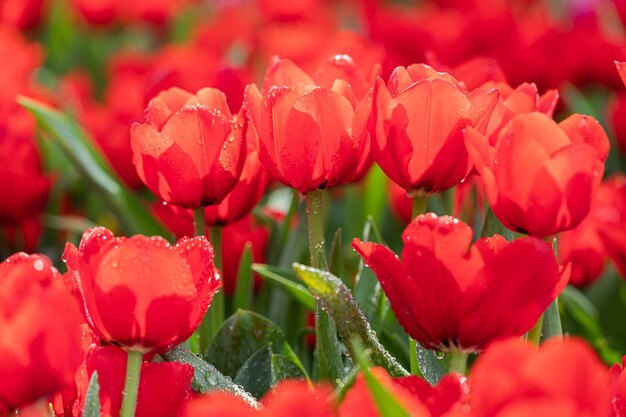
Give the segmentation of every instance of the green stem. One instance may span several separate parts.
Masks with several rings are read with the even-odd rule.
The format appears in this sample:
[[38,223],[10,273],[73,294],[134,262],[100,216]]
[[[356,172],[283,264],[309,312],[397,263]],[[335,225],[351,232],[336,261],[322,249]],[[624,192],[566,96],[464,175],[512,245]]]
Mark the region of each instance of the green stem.
[[[558,306],[558,298],[555,298],[542,315],[533,329],[529,333],[527,339],[539,345],[541,334],[543,334],[543,339],[546,340],[552,337],[562,337],[562,326]],[[552,239],[551,237],[546,238],[546,242],[551,243],[556,258],[558,259],[558,251],[557,238],[555,235]]]
[[424,193],[418,193],[412,197],[412,217],[414,218],[426,212],[428,196]]
[[205,236],[205,227],[206,229],[205,220],[204,207],[200,207],[194,210],[194,232],[195,236]]
[[138,392],[140,377],[143,353],[138,351],[127,351],[127,361],[126,378],[123,393],[123,397],[120,414],[120,417],[134,417],[136,409]]
[[[199,345],[200,353],[204,354],[209,345],[209,343],[223,322],[225,314],[224,297],[223,289],[215,294],[212,300],[211,305],[204,317],[198,329],[199,339]],[[217,269],[221,271],[222,263],[222,254],[221,250],[222,240],[222,228],[217,226],[210,229],[210,236],[214,251],[214,264]]]
[[450,357],[450,362],[449,371],[453,372],[457,372],[459,374],[466,374],[468,354],[458,350],[453,350],[449,353]]
[[417,357],[417,342],[409,336],[410,359],[410,371],[412,375],[421,375],[421,372],[419,368],[419,365]]
[[325,253],[324,224],[322,211],[323,195],[323,190],[316,190],[308,193],[306,197],[308,220],[309,242],[311,266],[315,268],[327,271],[328,269]]

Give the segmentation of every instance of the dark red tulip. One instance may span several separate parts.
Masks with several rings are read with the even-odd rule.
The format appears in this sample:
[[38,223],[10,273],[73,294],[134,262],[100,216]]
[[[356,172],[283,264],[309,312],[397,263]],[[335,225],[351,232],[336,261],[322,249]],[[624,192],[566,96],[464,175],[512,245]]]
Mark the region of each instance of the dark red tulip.
[[25,406],[43,397],[48,397],[72,384],[75,371],[81,361],[80,346],[80,315],[61,276],[45,256],[17,253],[0,264],[0,375],[0,415],[7,411]]
[[417,217],[405,230],[402,236],[404,247],[401,260],[385,246],[370,242],[353,241],[353,246],[376,274],[400,323],[408,334],[428,348],[446,351],[453,349],[474,350],[481,349],[492,340],[521,335],[528,331],[547,307],[561,291],[569,279],[569,269],[560,270],[550,246],[539,239],[528,237],[508,242],[499,235],[480,239],[471,245],[473,233],[469,226],[450,216],[439,217],[431,213]]
[[494,144],[474,128],[467,128],[465,141],[469,152],[483,180],[487,197],[494,213],[507,228],[539,237],[545,237],[574,227],[580,223],[589,212],[592,196],[601,180],[604,169],[604,162],[609,152],[609,141],[600,124],[592,117],[575,114],[558,124],[541,112],[532,112],[515,116],[500,131]]
[[460,183],[468,174],[472,166],[463,142],[463,129],[469,126],[475,126],[483,131],[498,101],[498,92],[494,90],[479,89],[469,93],[452,75],[437,72],[429,66],[415,64],[406,68],[397,67],[390,77],[387,86],[379,77],[374,88],[373,124],[375,129],[373,144],[376,161],[389,178],[410,193],[431,193],[443,191]]
[[242,170],[246,148],[245,138],[247,129],[247,123],[242,111],[236,116],[231,115],[225,96],[219,90],[208,88],[200,90],[194,95],[178,88],[172,88],[161,93],[150,102],[146,112],[147,123],[143,124],[134,123],[131,129],[131,143],[133,151],[133,161],[140,177],[150,190],[165,201],[188,208],[196,208],[207,205],[220,203],[237,183]]
[[350,57],[342,55],[333,58],[312,77],[304,72],[289,60],[273,59],[266,73],[261,92],[255,85],[249,85],[246,91],[245,102],[251,121],[259,136],[258,144],[259,156],[264,166],[274,178],[304,194],[310,191],[338,186],[362,177],[370,163],[369,156],[370,142],[368,128],[371,110],[371,99],[367,92],[371,82],[356,66]]
[[573,417],[577,416],[604,417],[608,416],[611,405],[610,390],[607,385],[606,368],[600,361],[594,351],[582,341],[574,339],[552,339],[538,347],[515,340],[509,340],[491,345],[478,359],[472,369],[470,380],[470,402],[471,416],[480,417],[513,416],[534,416],[545,417],[556,416]]
[[213,263],[213,248],[204,236],[191,239],[183,238],[173,246],[160,236],[150,237],[138,235],[129,238],[117,237],[101,226],[85,231],[78,250],[72,243],[67,244],[63,258],[67,265],[86,321],[99,337],[106,341],[144,352],[167,350],[187,339],[200,323],[221,283],[220,276]]

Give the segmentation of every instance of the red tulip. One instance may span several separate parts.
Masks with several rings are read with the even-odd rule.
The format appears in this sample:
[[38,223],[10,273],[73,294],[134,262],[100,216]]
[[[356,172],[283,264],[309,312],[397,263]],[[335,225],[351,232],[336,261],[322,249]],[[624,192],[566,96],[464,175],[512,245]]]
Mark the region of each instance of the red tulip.
[[369,138],[368,129],[371,107],[371,99],[367,93],[370,83],[348,56],[335,56],[312,78],[290,61],[273,58],[265,76],[262,92],[254,84],[246,88],[245,102],[251,121],[259,135],[258,148],[261,161],[270,174],[283,183],[298,190],[304,194],[317,189],[329,188],[347,183],[361,177],[369,166]]
[[401,260],[390,250],[382,245],[355,239],[352,245],[376,274],[400,323],[409,335],[426,347],[443,351],[453,349],[474,350],[481,349],[490,341],[512,336],[520,336],[529,330],[566,284],[569,276],[569,269],[560,271],[550,246],[539,239],[527,237],[508,242],[498,235],[480,239],[471,246],[472,230],[465,224],[449,216],[438,217],[432,213],[418,216],[405,230],[402,236],[404,247]]
[[80,361],[80,315],[60,275],[47,258],[39,255],[28,255],[19,252],[0,264],[0,376],[0,412],[22,407],[40,398],[49,396],[61,390],[72,383],[75,371]]
[[133,161],[142,180],[152,192],[167,202],[189,208],[195,208],[221,202],[237,183],[242,169],[246,148],[245,140],[247,124],[242,112],[235,116],[231,115],[224,95],[218,90],[207,88],[200,90],[195,96],[179,88],[172,88],[161,93],[151,101],[146,111],[147,124],[133,124],[131,130],[131,143],[133,151]]
[[463,129],[468,126],[475,126],[483,131],[498,101],[498,92],[494,90],[475,90],[471,93],[466,92],[463,86],[449,74],[437,72],[429,66],[416,64],[406,68],[399,67],[394,70],[386,86],[380,77],[374,86],[374,104],[373,117],[375,128],[373,147],[376,161],[388,177],[410,193],[430,193],[443,191],[460,183],[470,171],[471,164],[463,142]]
[[507,228],[539,237],[545,237],[574,227],[580,223],[589,212],[591,198],[601,179],[604,169],[604,161],[608,154],[609,142],[600,124],[592,117],[575,114],[558,124],[542,113],[534,112],[514,116],[499,133],[494,144],[473,128],[467,128],[465,141],[469,152],[484,182],[486,194],[492,209],[498,218]]
[[220,276],[213,263],[213,248],[205,237],[183,238],[172,246],[163,238],[138,235],[128,238],[117,238],[108,230],[101,226],[85,231],[78,249],[72,243],[67,244],[63,258],[66,262],[86,321],[100,338],[137,351],[165,351],[187,339],[200,323],[214,295],[221,286]]
[[595,223],[597,232],[602,240],[607,255],[609,255],[622,275],[626,277],[626,229],[626,176],[623,174],[618,174],[610,177],[600,185],[590,215]]
[[220,225],[226,225],[237,221],[247,216],[262,198],[268,185],[269,179],[268,172],[263,168],[253,142],[249,140],[247,154],[239,180],[230,193],[219,204],[207,206],[204,210],[206,224],[211,226]]
[[620,62],[614,61],[620,77],[623,83],[626,85],[626,62]]
[[440,381],[433,387],[423,379],[413,375],[406,377],[398,378],[393,380],[394,384],[400,386],[405,389],[422,402],[427,407],[430,412],[431,417],[437,417],[445,415],[451,410],[462,410],[467,402],[469,397],[469,388],[466,377],[455,373],[451,373],[442,377]]
[[[136,413],[136,417],[173,417],[177,416],[178,409],[191,394],[191,383],[193,376],[193,369],[190,365],[173,362],[142,362],[141,367]],[[89,354],[85,360],[86,370],[86,379],[78,387],[78,397],[76,407],[74,411],[76,417],[82,412],[89,381],[92,374],[97,371],[100,388],[99,397],[102,406],[101,413],[106,416],[119,416],[125,379],[127,355],[122,349],[114,346],[106,346],[98,348]]]
[[538,347],[513,340],[492,344],[478,359],[472,369],[470,380],[470,398],[471,416],[480,417],[513,416],[536,416],[541,417],[558,416],[573,416],[608,417],[611,404],[609,390],[607,386],[606,369],[591,348],[581,341],[573,339],[558,340],[552,339]]
[[609,387],[612,388],[613,394],[613,398],[611,402],[612,406],[610,417],[626,417],[626,372],[624,372],[624,366],[626,363],[626,356],[622,356],[622,364],[616,364],[611,367],[608,374],[609,383]]
[[572,271],[570,281],[571,284],[579,287],[589,284],[599,278],[604,269],[605,255],[605,250],[603,242],[597,232],[597,225],[590,212],[589,216],[575,228],[564,232],[560,233],[558,237],[558,251],[559,263],[564,264],[572,263]]

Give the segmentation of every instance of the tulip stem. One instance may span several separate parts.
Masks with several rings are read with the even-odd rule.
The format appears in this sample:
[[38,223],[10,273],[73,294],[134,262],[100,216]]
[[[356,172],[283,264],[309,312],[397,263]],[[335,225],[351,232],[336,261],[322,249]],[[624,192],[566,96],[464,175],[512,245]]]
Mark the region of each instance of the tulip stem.
[[417,342],[413,338],[409,337],[410,359],[410,371],[412,375],[421,375],[421,370],[420,370],[418,361],[417,356]]
[[449,370],[451,372],[455,372],[462,375],[466,373],[467,365],[468,354],[463,352],[459,350],[451,350],[449,354],[450,355]]
[[123,393],[123,397],[120,414],[120,417],[134,417],[136,409],[142,361],[143,353],[139,351],[129,351],[127,353],[127,366],[125,383]]
[[[199,349],[201,354],[205,354],[211,340],[218,330],[224,320],[225,311],[223,287],[214,296],[212,300],[211,305],[207,312],[204,316],[200,325],[197,330],[199,337]],[[210,229],[210,238],[214,251],[214,264],[221,274],[222,264],[222,253],[221,249],[222,241],[222,228],[217,226]]]
[[205,220],[204,207],[199,207],[194,210],[194,236],[205,236]]
[[312,267],[326,271],[328,270],[325,253],[324,224],[322,211],[323,197],[323,190],[317,190],[307,193],[306,197],[308,220],[309,243],[310,253],[310,259]]
[[[545,340],[552,337],[562,337],[562,325],[558,308],[558,296],[550,304],[540,317],[535,325],[528,333],[527,340],[535,344],[539,345],[541,338],[542,333]],[[555,236],[552,238],[546,238],[547,242],[552,244],[555,257],[558,259],[558,254],[557,237]]]
[[426,212],[428,196],[424,193],[420,192],[412,197],[412,217],[413,219],[418,216]]

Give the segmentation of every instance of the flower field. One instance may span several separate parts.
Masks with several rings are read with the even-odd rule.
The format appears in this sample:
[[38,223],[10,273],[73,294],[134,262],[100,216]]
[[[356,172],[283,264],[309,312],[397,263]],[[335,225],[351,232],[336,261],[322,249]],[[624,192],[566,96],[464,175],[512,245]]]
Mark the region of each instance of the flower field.
[[0,0],[0,417],[553,417],[626,417],[626,180],[626,3],[620,0],[467,0]]

